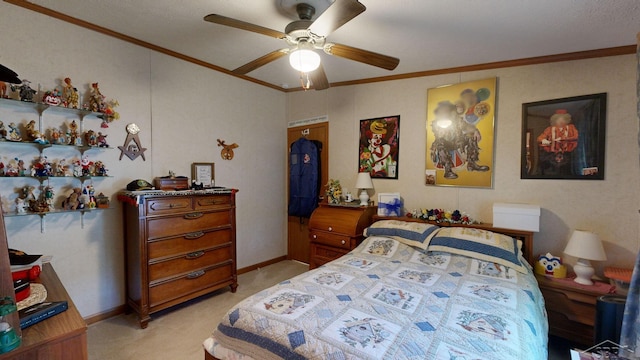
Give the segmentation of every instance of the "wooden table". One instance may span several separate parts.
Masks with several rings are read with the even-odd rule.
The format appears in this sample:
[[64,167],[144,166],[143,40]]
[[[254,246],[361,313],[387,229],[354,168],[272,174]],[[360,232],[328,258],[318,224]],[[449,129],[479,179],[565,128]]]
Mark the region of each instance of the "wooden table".
[[87,326],[62,284],[51,264],[44,264],[42,272],[38,281],[44,285],[47,290],[47,301],[61,301],[66,300],[69,308],[64,312],[42,321],[22,331],[22,343],[19,348],[8,353],[0,355],[0,360],[84,360],[88,359],[86,330]]

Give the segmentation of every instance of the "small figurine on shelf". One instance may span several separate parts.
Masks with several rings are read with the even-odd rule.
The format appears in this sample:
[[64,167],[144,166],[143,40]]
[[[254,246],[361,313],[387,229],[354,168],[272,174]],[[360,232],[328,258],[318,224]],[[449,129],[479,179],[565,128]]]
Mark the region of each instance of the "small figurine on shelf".
[[17,162],[17,166],[18,176],[20,176],[22,177],[27,175],[26,168],[23,160],[16,158],[15,159]]
[[99,89],[99,85],[97,82],[91,84],[90,94],[89,99],[89,110],[96,112],[102,112],[105,107],[104,102],[105,96],[101,94]]
[[55,193],[52,186],[48,185],[44,188],[43,194],[44,192],[44,199],[50,212],[55,210],[54,205],[54,197]]
[[5,127],[3,122],[1,120],[0,123],[0,138],[2,139],[6,138],[7,134],[7,131]]
[[99,147],[108,148],[109,146],[106,139],[108,135],[101,132],[98,132],[97,141]]
[[93,176],[108,176],[107,173],[108,170],[106,168],[103,162],[101,161],[96,161],[93,167],[92,177]]
[[77,210],[82,209],[84,205],[81,203],[80,198],[82,194],[82,192],[80,188],[74,188],[68,198],[64,200],[62,204],[62,208],[65,210]]
[[59,89],[55,88],[54,90],[50,90],[45,92],[42,99],[43,103],[54,106],[59,106],[62,102],[61,93]]
[[56,165],[55,176],[61,177],[70,176],[68,169],[69,168],[67,164],[66,163],[66,159],[62,158],[64,159],[59,160]]
[[72,162],[73,172],[73,176],[76,177],[82,177],[82,168],[81,161],[76,159]]
[[109,206],[110,202],[108,197],[102,193],[100,193],[96,198],[96,199],[97,208],[106,209],[104,208],[109,208]]
[[83,156],[81,161],[82,171],[82,176],[91,176],[91,168],[94,163],[93,162],[89,160],[88,156],[84,155],[86,156]]
[[96,205],[95,190],[92,184],[88,184],[90,185],[86,185],[82,193],[83,195],[84,204],[88,205],[89,209],[95,209]]
[[22,191],[21,197],[26,200],[24,202],[29,203],[36,200],[34,193],[35,188],[32,186],[24,186],[21,191]]
[[7,93],[7,86],[5,82],[1,81],[0,82],[0,98],[8,98]]
[[19,197],[17,197],[15,201],[16,203],[16,212],[19,214],[25,214],[27,213],[27,209],[28,207],[23,198]]
[[89,131],[85,132],[85,145],[88,146],[94,147],[98,145],[97,135],[96,134],[94,130],[87,130]]
[[113,99],[108,102],[105,103],[105,107],[102,112],[105,114],[102,117],[103,121],[101,125],[102,128],[108,128],[108,123],[110,123],[115,120],[119,120],[120,116],[118,112],[113,109],[118,106],[119,106],[119,102]]
[[11,162],[10,162],[7,164],[7,168],[5,172],[5,176],[10,177],[15,177],[19,176],[19,172],[16,165],[15,165]]
[[70,108],[78,109],[79,105],[79,99],[78,90],[71,83],[71,79],[67,77],[62,81],[64,81],[63,91],[62,89],[63,106]]
[[67,140],[68,145],[72,145],[77,146],[81,145],[81,140],[79,136],[78,127],[78,126],[75,120],[74,120],[68,125]]
[[46,156],[40,155],[34,162],[31,172],[31,176],[38,177],[46,177],[51,176],[52,166],[48,161]]
[[55,128],[51,128],[53,129],[50,129],[50,135],[51,143],[56,144],[62,145],[66,144],[65,139],[62,133],[59,129]]
[[11,122],[8,126],[9,128],[8,133],[6,137],[7,140],[15,142],[19,142],[22,141],[22,138],[19,130],[17,125],[13,122]]
[[36,130],[36,122],[35,120],[31,120],[26,126],[27,139],[31,141],[35,142],[39,144],[47,144],[49,143],[40,131]]
[[0,177],[5,176],[5,167],[4,163],[0,161]]
[[30,85],[30,81],[26,79],[23,79],[21,85],[17,86],[13,85],[11,85],[11,90],[14,92],[19,91],[19,96],[21,101],[28,102],[33,102],[33,98],[37,91],[31,88]]

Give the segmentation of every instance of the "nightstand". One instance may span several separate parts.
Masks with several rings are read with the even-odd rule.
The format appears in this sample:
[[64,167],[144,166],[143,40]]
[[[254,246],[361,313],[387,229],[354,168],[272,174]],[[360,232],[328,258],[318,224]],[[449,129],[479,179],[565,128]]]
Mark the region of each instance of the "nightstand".
[[568,279],[552,279],[539,275],[535,275],[545,301],[549,324],[549,334],[564,338],[589,346],[594,344],[594,327],[596,315],[596,303],[599,296],[608,294],[611,288],[607,283],[597,282],[592,286],[579,285]]
[[309,269],[313,269],[326,263],[334,260],[346,254],[360,244],[364,238],[363,233],[364,229],[372,223],[372,217],[377,211],[377,207],[373,206],[366,206],[330,205],[323,202],[313,213],[309,221],[310,253]]

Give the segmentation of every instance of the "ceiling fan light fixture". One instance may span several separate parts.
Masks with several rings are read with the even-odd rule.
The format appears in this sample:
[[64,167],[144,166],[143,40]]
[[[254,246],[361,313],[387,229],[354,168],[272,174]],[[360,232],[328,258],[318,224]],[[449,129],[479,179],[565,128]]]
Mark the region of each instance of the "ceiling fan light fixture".
[[295,70],[306,73],[311,72],[315,70],[319,67],[321,60],[320,56],[314,50],[306,49],[296,49],[290,53],[289,58],[290,64]]

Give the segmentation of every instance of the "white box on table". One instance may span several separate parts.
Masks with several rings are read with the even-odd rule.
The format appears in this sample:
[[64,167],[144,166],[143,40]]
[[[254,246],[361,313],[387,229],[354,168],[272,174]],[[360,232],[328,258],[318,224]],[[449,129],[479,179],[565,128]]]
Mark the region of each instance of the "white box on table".
[[378,216],[402,216],[403,208],[402,200],[400,194],[401,193],[378,193]]
[[493,227],[500,228],[539,232],[539,221],[541,209],[539,205],[510,203],[493,203]]

